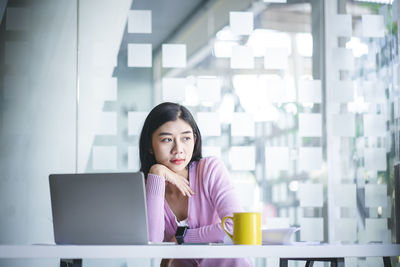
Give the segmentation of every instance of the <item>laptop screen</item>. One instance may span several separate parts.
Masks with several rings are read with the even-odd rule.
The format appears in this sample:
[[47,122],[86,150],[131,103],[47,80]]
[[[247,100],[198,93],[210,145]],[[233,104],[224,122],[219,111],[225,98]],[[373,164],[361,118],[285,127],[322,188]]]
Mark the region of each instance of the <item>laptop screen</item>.
[[135,173],[111,173],[89,174],[53,174],[49,176],[54,235],[56,244],[78,244],[111,245],[148,244],[148,233],[144,177],[142,172]]

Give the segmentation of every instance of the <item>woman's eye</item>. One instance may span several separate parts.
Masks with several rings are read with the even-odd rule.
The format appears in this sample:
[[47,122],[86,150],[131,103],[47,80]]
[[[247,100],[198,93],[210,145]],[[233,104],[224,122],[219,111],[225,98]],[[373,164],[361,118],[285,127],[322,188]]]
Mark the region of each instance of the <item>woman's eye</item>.
[[170,138],[166,138],[162,139],[162,142],[170,142],[173,140]]
[[183,139],[184,141],[188,141],[192,138],[188,137],[184,137]]

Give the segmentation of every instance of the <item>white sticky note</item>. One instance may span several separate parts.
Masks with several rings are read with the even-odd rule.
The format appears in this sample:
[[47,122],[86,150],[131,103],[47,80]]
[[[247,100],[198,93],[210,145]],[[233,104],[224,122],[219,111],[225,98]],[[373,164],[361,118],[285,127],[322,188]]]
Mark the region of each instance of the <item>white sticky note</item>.
[[6,13],[6,31],[27,31],[29,30],[30,22],[30,18],[29,9],[25,8],[8,7]]
[[117,99],[117,78],[94,77],[91,81],[92,85],[92,90],[98,93],[100,92],[100,93],[105,101],[116,101]]
[[147,34],[152,32],[152,14],[151,10],[130,10],[128,14],[128,33],[147,33]]
[[229,156],[231,165],[231,169],[235,171],[250,170],[254,170],[255,168],[255,147],[251,146],[232,146],[230,150]]
[[387,207],[387,196],[388,198],[387,191],[387,185],[385,184],[366,184],[365,187],[365,205],[368,207],[379,207],[379,206],[383,207]]
[[274,48],[272,47],[268,47],[265,52],[264,61],[264,69],[280,69],[285,70],[288,66],[288,58],[289,52],[287,48],[285,47],[278,47]]
[[289,168],[289,148],[287,147],[265,147],[265,165],[267,170],[288,170]]
[[312,114],[300,113],[299,116],[299,136],[314,137],[320,137],[322,134],[322,119],[321,114]]
[[117,133],[117,113],[115,112],[101,112],[99,119],[96,124],[96,129],[95,133],[98,135],[116,135]]
[[363,81],[362,84],[362,89],[365,102],[372,103],[382,104],[386,103],[386,97],[384,85],[383,81],[378,81],[374,82],[370,81]]
[[244,113],[234,113],[232,114],[231,135],[234,136],[249,136],[253,137],[255,133],[255,130],[254,117],[252,114]]
[[328,90],[327,94],[328,98],[327,97],[328,101],[335,103],[345,103],[354,101],[354,94],[355,90],[354,83],[353,81],[335,81],[330,83],[330,86],[328,83]]
[[139,146],[129,146],[128,149],[128,169],[131,170],[135,171],[139,171],[140,167]]
[[203,157],[208,157],[212,156],[214,157],[221,158],[221,147],[217,146],[203,146],[202,149],[202,153]]
[[366,170],[373,171],[373,170],[378,171],[386,171],[386,149],[384,148],[365,148],[364,151],[364,167]]
[[346,241],[353,242],[357,240],[357,223],[356,219],[350,218],[342,218],[340,219],[336,219],[334,225],[333,224],[334,230],[334,236],[335,241]]
[[220,101],[221,97],[221,87],[220,80],[215,77],[198,77],[197,82],[197,83],[198,94],[200,102],[215,103]]
[[362,36],[365,37],[370,37],[374,38],[375,37],[377,38],[384,37],[384,20],[382,15],[362,15],[361,19],[362,23]]
[[351,137],[355,137],[355,114],[350,113],[348,114],[335,114],[331,116],[332,120],[332,135],[334,136]]
[[186,45],[184,44],[163,44],[162,47],[162,67],[167,68],[185,68],[186,66],[187,61],[186,54]]
[[265,3],[285,3],[288,1],[286,0],[264,0]]
[[197,122],[202,136],[220,136],[221,134],[221,124],[219,114],[214,112],[198,112],[197,115]]
[[367,114],[363,115],[363,120],[364,136],[373,137],[377,137],[386,136],[387,132],[386,127],[386,116],[384,115],[378,115]]
[[298,167],[299,171],[308,171],[317,170],[321,169],[322,161],[322,148],[320,147],[300,147],[299,150]]
[[354,58],[353,53],[351,49],[343,48],[333,48],[332,51],[332,63],[336,70],[350,70],[350,71],[354,69]]
[[93,149],[92,161],[93,165],[92,165],[94,170],[112,170],[116,169],[117,165],[117,148],[114,146],[94,146]]
[[163,101],[168,102],[175,102],[179,103],[185,101],[186,99],[186,78],[163,78],[162,81],[162,95]]
[[128,44],[128,67],[152,67],[152,45],[150,44]]
[[322,207],[323,205],[323,188],[322,184],[310,184],[300,183],[299,186],[298,194],[298,198],[300,201],[300,206],[303,207]]
[[237,45],[232,47],[232,55],[230,63],[230,67],[234,69],[253,69],[254,67],[254,59],[253,52],[251,47]]
[[254,16],[252,12],[230,12],[230,28],[233,33],[237,35],[250,35],[253,30],[254,26]]
[[291,98],[290,98],[288,90],[287,91],[285,80],[281,79],[263,79],[259,82],[263,82],[262,86],[265,87],[266,93],[266,99],[268,102],[275,103],[280,103],[291,102]]
[[109,43],[103,42],[95,42],[91,50],[92,54],[91,61],[92,67],[100,69],[100,68],[104,68],[117,66],[117,54]]
[[352,35],[352,16],[349,14],[334,14],[332,20],[335,23],[332,23],[332,32],[335,36],[340,37],[351,37]]
[[303,241],[323,241],[323,218],[301,218],[300,221],[300,225],[301,229],[300,234],[300,240]]
[[367,235],[366,239],[368,240],[366,241],[376,241],[387,242],[387,236],[388,222],[387,218],[366,218],[365,221],[365,231]]
[[321,103],[321,80],[306,80],[302,79],[304,80],[299,80],[299,88],[298,101],[303,103],[306,102],[317,103]]
[[290,223],[289,218],[285,217],[267,217],[266,220],[265,225],[264,223],[262,227],[265,229],[270,228],[283,228],[290,227]]
[[139,136],[142,130],[144,122],[148,114],[148,112],[128,112],[128,135],[135,135]]
[[336,206],[343,207],[356,207],[356,185],[354,184],[336,184],[333,189],[334,191],[334,203]]

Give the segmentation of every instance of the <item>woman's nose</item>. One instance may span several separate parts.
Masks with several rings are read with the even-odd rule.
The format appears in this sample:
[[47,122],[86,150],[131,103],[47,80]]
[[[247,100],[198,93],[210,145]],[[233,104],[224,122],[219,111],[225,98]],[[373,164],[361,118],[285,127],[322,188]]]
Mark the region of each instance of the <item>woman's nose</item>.
[[175,141],[174,144],[173,151],[171,152],[178,154],[182,153],[183,152],[182,148],[183,148],[182,144],[178,141]]

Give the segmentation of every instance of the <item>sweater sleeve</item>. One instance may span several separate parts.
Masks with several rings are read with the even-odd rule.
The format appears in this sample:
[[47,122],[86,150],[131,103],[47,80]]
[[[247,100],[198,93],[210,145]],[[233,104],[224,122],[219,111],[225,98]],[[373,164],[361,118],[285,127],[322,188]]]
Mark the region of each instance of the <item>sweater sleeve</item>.
[[[202,176],[203,174],[204,183],[203,183],[206,195],[211,201],[215,209],[211,211],[206,215],[211,217],[215,210],[220,220],[218,222],[207,225],[194,229],[188,229],[185,238],[185,242],[221,242],[224,240],[225,234],[220,221],[225,216],[233,216],[233,213],[242,211],[242,208],[236,196],[233,185],[230,180],[229,174],[223,163],[215,158],[208,158],[204,165],[200,165]],[[227,219],[226,224],[228,231],[232,232],[232,221]]]
[[148,174],[146,185],[146,193],[147,211],[148,223],[149,237],[149,241],[154,242],[162,242],[164,238],[165,221],[164,220],[164,208],[165,186],[165,178],[152,174]]

